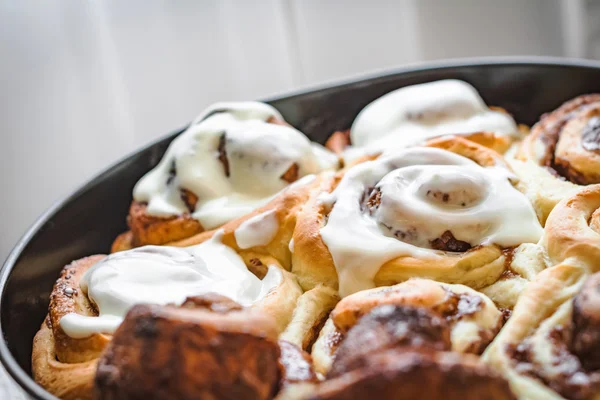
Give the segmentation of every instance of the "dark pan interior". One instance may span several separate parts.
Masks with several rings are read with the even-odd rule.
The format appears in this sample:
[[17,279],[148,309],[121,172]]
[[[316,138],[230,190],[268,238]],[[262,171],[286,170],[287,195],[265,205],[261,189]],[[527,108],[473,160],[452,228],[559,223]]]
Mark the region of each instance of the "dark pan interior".
[[[19,243],[3,267],[1,280],[0,313],[0,326],[5,342],[0,344],[0,357],[12,376],[35,398],[54,399],[35,384],[29,376],[32,339],[46,315],[50,291],[61,267],[73,260],[90,254],[107,252],[114,237],[126,229],[125,219],[135,182],[158,161],[176,133],[133,154],[101,174],[43,216]],[[359,110],[374,99],[394,89],[409,85],[447,78],[462,79],[474,85],[488,104],[503,107],[513,114],[519,123],[533,124],[540,114],[551,110],[566,100],[583,93],[600,92],[600,65],[588,62],[567,62],[534,59],[526,60],[492,61],[477,65],[464,63],[423,68],[400,70],[394,73],[274,99],[269,102],[280,110],[286,119],[314,140],[323,143],[333,130],[348,128]]]

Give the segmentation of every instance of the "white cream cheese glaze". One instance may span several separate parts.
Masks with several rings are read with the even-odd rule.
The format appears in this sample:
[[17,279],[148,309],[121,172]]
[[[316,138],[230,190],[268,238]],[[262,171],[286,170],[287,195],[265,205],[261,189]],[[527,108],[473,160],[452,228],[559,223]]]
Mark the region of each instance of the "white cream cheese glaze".
[[199,245],[183,248],[164,246],[147,246],[110,255],[93,266],[84,274],[80,282],[80,288],[97,308],[100,316],[86,316],[70,313],[61,318],[60,323],[61,327],[66,334],[74,338],[87,337],[95,333],[113,333],[133,305],[142,303],[163,305],[168,304],[180,305],[187,297],[211,293],[221,294],[247,307],[261,300],[282,282],[282,274],[278,267],[270,266],[265,277],[261,280],[249,271],[241,257],[232,249],[221,243],[222,232],[218,232],[212,239]]
[[[338,159],[322,147],[317,147],[300,132],[291,127],[267,122],[270,118],[282,119],[281,115],[271,106],[257,102],[242,102],[238,103],[217,103],[205,110],[188,129],[172,142],[161,162],[138,182],[134,189],[134,197],[136,201],[148,203],[147,211],[151,216],[166,217],[183,214],[190,211],[181,197],[181,189],[187,189],[199,198],[191,213],[192,217],[198,220],[205,229],[213,229],[233,219],[244,215],[265,204],[289,183],[281,177],[291,168],[297,167],[298,177],[316,173],[326,169],[337,169]],[[224,156],[220,149],[224,149],[228,168],[228,175],[223,161],[218,158]]]
[[247,249],[256,246],[263,246],[269,244],[277,234],[279,226],[276,210],[270,210],[257,215],[256,215],[241,223],[238,228],[234,231],[234,236],[239,247],[243,249]]
[[410,86],[395,90],[377,99],[368,105],[358,114],[351,128],[351,146],[345,155],[349,160],[364,154],[378,154],[385,149],[402,148],[429,138],[446,134],[456,134],[483,131],[518,137],[519,131],[514,120],[507,114],[489,109],[475,89],[468,83],[457,80],[443,80]]
[[[345,296],[374,286],[373,280],[377,272],[385,262],[401,256],[437,259],[443,252],[431,249],[431,241],[441,237],[449,229],[456,239],[467,242],[472,246],[494,244],[505,247],[538,242],[543,232],[533,208],[525,196],[512,186],[510,179],[517,179],[503,166],[483,167],[464,157],[442,149],[415,147],[398,151],[391,155],[357,165],[348,170],[332,194],[321,193],[319,199],[330,211],[325,225],[320,230],[321,236],[332,255],[338,275],[340,295]],[[366,188],[374,188],[380,192],[379,206],[365,210]]]

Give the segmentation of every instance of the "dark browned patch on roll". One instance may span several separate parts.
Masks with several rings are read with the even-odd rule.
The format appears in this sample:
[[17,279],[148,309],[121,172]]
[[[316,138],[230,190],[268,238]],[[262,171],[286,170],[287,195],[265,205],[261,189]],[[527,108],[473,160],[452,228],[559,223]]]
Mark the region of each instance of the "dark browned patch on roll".
[[327,377],[332,378],[362,366],[366,356],[377,351],[389,348],[405,346],[416,348],[427,348],[435,350],[449,350],[451,346],[450,337],[450,326],[444,318],[426,308],[394,305],[382,305],[375,308],[359,320],[355,326],[351,328],[335,354],[335,360]]
[[362,209],[368,211],[372,215],[376,209],[380,206],[381,202],[381,198],[382,194],[380,188],[368,188],[363,195]]

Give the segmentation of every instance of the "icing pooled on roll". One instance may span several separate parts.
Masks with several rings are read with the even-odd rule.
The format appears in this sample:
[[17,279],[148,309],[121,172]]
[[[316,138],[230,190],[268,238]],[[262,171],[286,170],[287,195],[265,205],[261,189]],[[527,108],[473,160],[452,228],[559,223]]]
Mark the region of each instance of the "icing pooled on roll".
[[172,142],[160,163],[140,180],[134,189],[134,200],[148,203],[146,211],[150,216],[167,217],[188,213],[198,220],[204,229],[213,229],[233,219],[244,215],[265,204],[288,185],[304,176],[337,166],[337,158],[312,142],[299,131],[285,124],[277,110],[267,104],[255,102],[217,103],[207,109],[191,124],[189,128]]
[[59,320],[61,327],[66,334],[75,338],[87,337],[95,333],[113,333],[122,321],[126,313],[133,305],[143,303],[164,305],[169,304],[180,305],[187,297],[211,293],[221,294],[247,307],[261,300],[282,281],[282,273],[276,266],[270,266],[265,277],[261,280],[249,271],[241,257],[232,249],[221,243],[221,232],[210,240],[199,245],[183,248],[164,246],[147,246],[110,255],[93,266],[84,274],[80,282],[80,288],[97,308],[99,315],[95,317],[69,313]]
[[377,99],[368,105],[359,113],[352,126],[350,136],[353,147],[348,150],[349,159],[364,153],[379,153],[385,149],[406,147],[411,144],[433,137],[446,134],[455,134],[485,131],[512,136],[518,136],[518,129],[515,122],[508,114],[488,108],[476,90],[468,83],[457,80],[443,80],[405,87],[391,92]]
[[515,178],[504,166],[483,167],[467,158],[451,152],[434,148],[410,148],[357,165],[347,171],[337,187],[331,194],[321,194],[321,202],[330,209],[326,224],[321,229],[321,237],[331,253],[338,273],[340,294],[344,296],[374,286],[373,280],[378,270],[385,262],[401,256],[436,259],[442,255],[442,251],[463,252],[480,245],[497,245],[504,248],[538,241],[543,231],[531,205],[525,196],[513,187],[510,180]]

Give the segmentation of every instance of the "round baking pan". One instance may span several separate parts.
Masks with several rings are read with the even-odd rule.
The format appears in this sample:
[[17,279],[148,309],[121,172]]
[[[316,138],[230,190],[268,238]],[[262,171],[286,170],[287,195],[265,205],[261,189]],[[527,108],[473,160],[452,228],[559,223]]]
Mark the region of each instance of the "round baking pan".
[[[50,291],[62,267],[71,261],[91,254],[108,252],[114,236],[126,230],[125,219],[131,199],[132,187],[142,175],[157,164],[170,142],[179,130],[125,158],[101,173],[42,215],[17,244],[6,261],[0,273],[0,331],[4,340],[0,340],[0,359],[10,374],[29,395],[36,399],[56,399],[34,382],[31,376],[31,356],[32,340],[47,312]],[[563,102],[580,94],[600,91],[600,63],[588,61],[528,57],[530,58],[500,58],[455,61],[407,67],[368,77],[281,96],[267,101],[281,111],[286,120],[316,141],[323,143],[333,131],[349,128],[355,116],[368,103],[386,93],[399,87],[443,79],[454,78],[469,82],[477,89],[488,104],[505,108],[521,123],[532,125],[542,113],[552,110]]]

